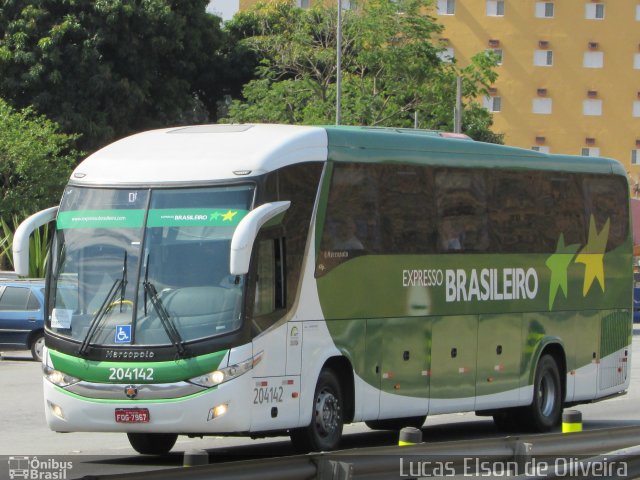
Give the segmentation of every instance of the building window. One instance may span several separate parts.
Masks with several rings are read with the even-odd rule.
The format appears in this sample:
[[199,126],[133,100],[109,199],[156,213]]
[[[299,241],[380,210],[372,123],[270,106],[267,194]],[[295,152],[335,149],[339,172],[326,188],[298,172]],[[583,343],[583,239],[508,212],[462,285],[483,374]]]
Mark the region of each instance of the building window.
[[485,51],[489,53],[493,52],[496,57],[497,61],[497,65],[502,65],[503,63],[503,50],[500,48],[490,48]]
[[441,61],[447,63],[451,63],[455,57],[454,47],[446,47],[441,51],[437,54]]
[[540,146],[536,145],[531,147],[531,150],[537,151],[541,153],[544,153],[549,154],[550,152],[550,148],[547,146]]
[[532,104],[532,112],[535,114],[552,114],[552,99],[545,97],[540,97],[538,98],[534,98]]
[[500,112],[501,110],[501,97],[497,96],[488,96],[490,97],[485,97],[483,103],[484,107],[491,112]]
[[640,101],[634,101],[633,104],[632,113],[633,117],[640,117]]
[[640,69],[640,53],[635,53],[637,54],[634,54],[633,68],[636,69]]
[[584,53],[583,64],[584,68],[603,68],[604,58],[604,53],[599,51],[588,51]]
[[599,156],[600,154],[600,149],[597,147],[583,147],[581,150],[581,155],[584,156]]
[[439,15],[455,15],[455,0],[438,0],[437,11]]
[[487,0],[486,5],[486,12],[487,16],[504,16],[504,0]]
[[536,18],[554,18],[554,2],[536,2]]
[[553,66],[553,51],[549,50],[534,50],[534,66]]
[[636,7],[635,19],[638,21],[640,21],[640,5],[639,3]]
[[586,116],[598,116],[602,115],[602,100],[598,99],[588,99],[583,101],[583,114]]
[[640,164],[640,149],[635,149],[631,150],[631,164],[635,165]]
[[596,20],[596,19],[600,20],[605,18],[605,7],[604,3],[587,3],[585,6],[585,19]]

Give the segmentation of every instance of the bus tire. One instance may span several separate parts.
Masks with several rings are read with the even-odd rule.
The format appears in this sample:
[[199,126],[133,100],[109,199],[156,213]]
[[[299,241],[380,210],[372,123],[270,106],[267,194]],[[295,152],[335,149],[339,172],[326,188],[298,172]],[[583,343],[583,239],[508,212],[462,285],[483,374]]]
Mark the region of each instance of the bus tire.
[[367,421],[365,423],[367,427],[373,430],[400,430],[406,427],[413,427],[419,429],[421,429],[426,420],[426,416],[418,416],[416,417],[408,417],[392,419],[375,420]]
[[178,435],[169,433],[127,433],[128,438],[131,445],[138,453],[152,455],[163,455],[169,452],[176,442]]
[[295,429],[289,432],[294,450],[301,452],[310,452],[329,451],[337,448],[341,438],[344,421],[343,413],[344,405],[340,384],[334,372],[329,369],[323,369],[319,375],[313,398],[312,420],[307,427]]
[[562,388],[558,366],[553,356],[545,353],[540,359],[536,368],[534,383],[533,399],[532,403],[528,408],[527,414],[523,419],[528,429],[534,432],[548,432],[560,423],[562,411]]

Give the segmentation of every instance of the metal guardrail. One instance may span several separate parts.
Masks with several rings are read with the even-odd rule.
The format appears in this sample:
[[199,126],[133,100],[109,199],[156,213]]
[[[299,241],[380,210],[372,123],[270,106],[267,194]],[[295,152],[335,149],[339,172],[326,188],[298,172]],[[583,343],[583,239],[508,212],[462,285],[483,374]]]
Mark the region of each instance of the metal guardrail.
[[[640,425],[620,428],[592,430],[568,434],[559,433],[535,435],[521,435],[496,438],[436,443],[423,443],[400,447],[396,446],[365,448],[304,455],[224,463],[146,472],[86,477],[95,480],[160,480],[180,478],[191,480],[208,480],[212,478],[230,480],[262,480],[266,478],[291,479],[347,480],[356,478],[377,479],[452,476],[469,477],[477,472],[471,469],[484,465],[510,469],[516,475],[507,475],[501,471],[492,476],[507,476],[518,479],[518,472],[527,472],[520,478],[536,478],[535,472],[541,473],[538,478],[591,478],[589,467],[577,465],[589,461],[609,462],[608,478],[633,478],[632,472],[640,473],[640,448],[628,449],[640,444]],[[560,465],[575,469],[570,476],[562,468],[548,469],[543,472],[524,470],[530,465],[557,467],[557,463],[548,460],[564,458]],[[626,462],[626,475],[619,475],[619,471],[611,466],[612,462]]]

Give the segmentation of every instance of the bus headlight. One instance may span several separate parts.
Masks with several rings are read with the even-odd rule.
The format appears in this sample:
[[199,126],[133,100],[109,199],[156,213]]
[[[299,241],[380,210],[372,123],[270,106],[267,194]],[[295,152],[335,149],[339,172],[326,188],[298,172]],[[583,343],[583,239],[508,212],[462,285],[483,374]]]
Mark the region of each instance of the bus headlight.
[[81,380],[77,378],[56,370],[48,366],[43,364],[43,373],[45,378],[52,383],[57,386],[61,387],[65,387],[80,381]]
[[231,366],[224,368],[190,379],[189,382],[205,387],[210,388],[240,376],[253,368],[262,359],[262,351],[261,353],[247,360]]

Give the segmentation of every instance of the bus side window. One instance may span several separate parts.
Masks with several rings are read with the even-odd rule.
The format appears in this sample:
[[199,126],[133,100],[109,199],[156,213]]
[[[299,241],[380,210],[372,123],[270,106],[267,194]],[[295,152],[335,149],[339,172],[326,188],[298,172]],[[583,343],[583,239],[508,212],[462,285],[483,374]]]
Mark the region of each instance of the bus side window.
[[627,227],[628,209],[621,206],[627,206],[628,188],[623,178],[610,176],[586,176],[583,181],[586,223],[588,229],[591,217],[594,218],[596,230],[601,231],[609,221],[609,233],[607,245],[607,252],[623,243],[627,237]]
[[435,176],[437,214],[439,221],[439,247],[441,251],[486,252],[489,246],[488,223],[485,181],[485,176],[481,171],[464,169],[443,168],[437,170]]

